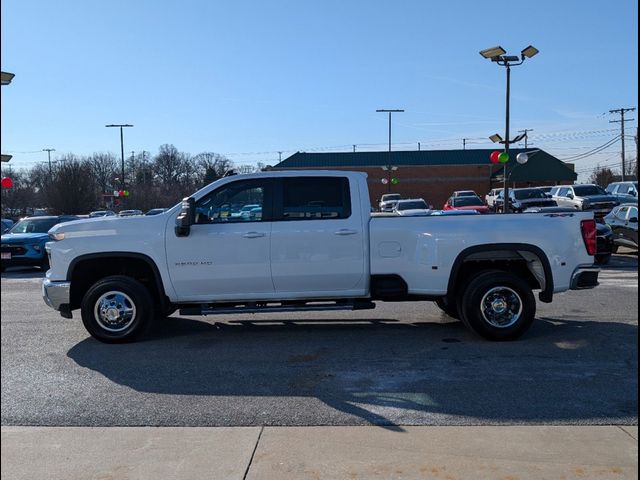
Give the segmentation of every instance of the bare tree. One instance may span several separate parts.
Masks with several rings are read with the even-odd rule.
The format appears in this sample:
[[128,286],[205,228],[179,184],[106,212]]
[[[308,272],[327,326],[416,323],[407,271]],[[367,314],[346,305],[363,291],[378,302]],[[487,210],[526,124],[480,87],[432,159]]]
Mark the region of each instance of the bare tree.
[[229,159],[219,154],[211,152],[203,152],[194,156],[193,160],[199,170],[200,175],[199,180],[199,186],[201,187],[223,177],[226,172],[232,168],[233,164]]
[[592,183],[605,187],[612,182],[615,176],[614,172],[610,168],[606,167],[602,167],[598,165],[591,175],[589,180],[591,184]]
[[89,160],[93,176],[102,193],[106,193],[114,189],[113,180],[114,182],[114,177],[119,176],[117,173],[117,163],[115,155],[111,153],[94,153]]
[[92,165],[88,159],[79,159],[70,154],[60,160],[53,171],[51,181],[45,188],[45,196],[47,200],[47,206],[55,213],[82,214],[95,207],[98,203],[98,190],[96,182],[92,174]]

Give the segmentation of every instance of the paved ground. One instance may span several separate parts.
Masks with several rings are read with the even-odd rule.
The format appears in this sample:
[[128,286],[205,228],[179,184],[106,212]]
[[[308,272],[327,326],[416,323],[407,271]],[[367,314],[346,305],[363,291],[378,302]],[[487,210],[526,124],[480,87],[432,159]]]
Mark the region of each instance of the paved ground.
[[552,305],[540,304],[535,325],[519,342],[491,343],[476,337],[444,315],[431,303],[381,304],[377,310],[350,313],[278,314],[250,317],[173,317],[149,340],[131,345],[104,345],[89,338],[79,319],[65,320],[43,305],[39,294],[40,274],[28,270],[2,273],[2,426],[319,426],[383,425],[386,430],[401,432],[411,425],[637,425],[637,363],[638,301],[637,256],[617,255],[601,275],[601,286],[594,290],[558,295]]

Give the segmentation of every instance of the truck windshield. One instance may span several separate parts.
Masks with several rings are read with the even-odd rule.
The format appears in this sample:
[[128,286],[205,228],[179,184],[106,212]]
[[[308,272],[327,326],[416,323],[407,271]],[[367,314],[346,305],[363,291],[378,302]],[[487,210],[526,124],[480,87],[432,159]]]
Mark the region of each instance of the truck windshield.
[[575,186],[573,187],[575,195],[579,196],[600,195],[605,195],[606,193],[601,187],[594,185],[585,185],[581,186]]
[[393,201],[402,199],[400,194],[386,194],[381,197],[381,201]]
[[515,198],[519,200],[532,199],[546,198],[545,194],[542,190],[538,189],[525,189],[521,190],[517,190],[514,192]]

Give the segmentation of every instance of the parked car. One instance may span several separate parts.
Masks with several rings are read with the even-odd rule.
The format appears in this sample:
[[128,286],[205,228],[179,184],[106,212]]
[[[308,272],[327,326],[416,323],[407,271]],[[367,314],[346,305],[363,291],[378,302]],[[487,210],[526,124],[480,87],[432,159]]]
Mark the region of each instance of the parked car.
[[[528,208],[535,207],[554,207],[558,205],[554,199],[550,198],[540,188],[518,188],[514,189],[509,189],[509,211],[516,213],[520,213]],[[504,196],[502,190],[495,200],[494,206],[497,211],[504,211]]]
[[594,184],[582,184],[580,185],[563,185],[553,187],[551,191],[552,198],[556,201],[558,206],[562,206],[571,207],[583,211],[593,211],[596,218],[601,218],[608,214],[613,208],[619,204],[615,197],[610,195],[603,189],[599,186]]
[[471,196],[472,197],[474,196],[480,198],[479,196],[475,191],[471,190],[463,190],[461,191],[454,191],[452,195],[450,196],[455,197],[463,197],[463,196],[467,197]]
[[[600,222],[596,222],[596,232],[597,248],[594,258],[595,264],[603,265],[608,263],[614,250],[614,243],[613,245],[614,234],[610,226],[602,221]],[[575,209],[568,207],[531,207],[524,210],[524,213],[566,214],[572,215],[576,213]]]
[[13,220],[9,219],[2,218],[1,221],[1,233],[3,234],[7,232],[13,225],[14,224]]
[[608,215],[604,217],[604,221],[612,228],[614,237],[613,240],[614,245],[613,248],[614,253],[620,245],[621,246],[638,249],[638,208],[637,204],[627,203],[614,208]]
[[144,214],[147,215],[157,215],[163,213],[169,209],[166,208],[154,208],[149,210]]
[[503,189],[501,188],[494,188],[489,191],[485,196],[485,202],[488,207],[493,208],[494,206],[495,199],[498,195]]
[[491,212],[489,209],[479,197],[475,196],[459,196],[457,197],[450,197],[444,205],[443,210],[474,210],[482,214]]
[[379,210],[382,212],[392,212],[396,202],[402,198],[400,194],[391,193],[393,194],[385,194],[381,196],[379,204]]
[[89,217],[92,218],[99,217],[114,216],[117,214],[111,210],[100,210],[98,211],[93,211],[89,213]]
[[118,216],[122,217],[143,215],[143,213],[141,210],[133,209],[131,210],[123,210],[118,213]]
[[78,220],[77,216],[67,215],[63,216],[42,216],[25,218],[14,225],[7,233],[2,235],[0,249],[2,271],[11,266],[38,266],[45,270],[49,267],[48,257],[45,251],[45,243],[50,240],[47,232],[56,224]]
[[249,219],[251,215],[251,211],[252,211],[257,208],[261,208],[261,206],[257,204],[249,204],[241,207],[239,211],[234,213],[232,212],[230,216],[235,218],[236,217],[240,217],[243,219]]
[[606,189],[607,192],[615,197],[621,203],[638,203],[638,181],[626,181],[624,182],[613,182],[608,185]]
[[408,199],[398,200],[394,207],[393,212],[401,216],[414,216],[429,215],[431,211],[430,205],[428,205],[424,199],[421,198],[417,199]]

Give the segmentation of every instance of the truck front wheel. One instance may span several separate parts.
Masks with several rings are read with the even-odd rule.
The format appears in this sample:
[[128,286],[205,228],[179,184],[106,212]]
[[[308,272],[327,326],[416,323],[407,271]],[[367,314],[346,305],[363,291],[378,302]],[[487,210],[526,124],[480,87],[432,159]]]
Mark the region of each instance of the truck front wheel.
[[90,287],[84,296],[81,305],[81,314],[84,326],[93,337],[100,341],[107,343],[119,343],[132,341],[146,332],[153,318],[154,311],[151,296],[147,289],[135,279],[125,276],[110,276],[100,280]]
[[497,270],[491,270],[479,274],[469,282],[458,301],[458,310],[462,320],[469,328],[485,338],[496,341],[513,340],[522,335],[531,325],[534,319],[536,311],[536,304],[534,295],[529,285],[522,279],[512,274]]

